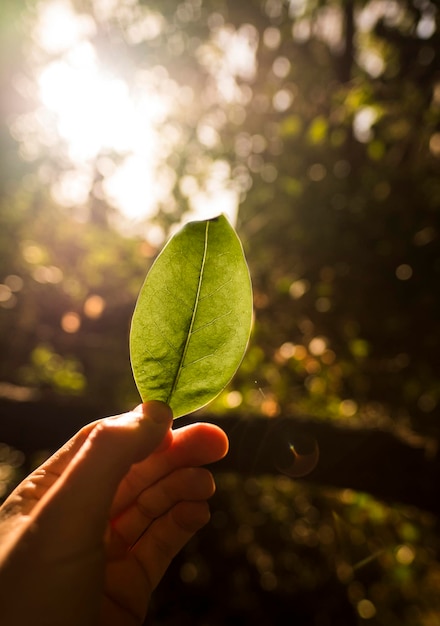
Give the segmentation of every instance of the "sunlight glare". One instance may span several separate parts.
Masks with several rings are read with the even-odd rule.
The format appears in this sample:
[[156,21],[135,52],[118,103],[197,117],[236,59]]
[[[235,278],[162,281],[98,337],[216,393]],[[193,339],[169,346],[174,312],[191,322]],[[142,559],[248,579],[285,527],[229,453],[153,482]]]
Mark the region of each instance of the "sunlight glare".
[[191,177],[185,177],[182,181],[181,189],[183,194],[188,196],[190,211],[183,221],[185,222],[191,219],[210,219],[217,216],[222,213],[227,217],[232,224],[236,224],[239,200],[239,191],[233,187],[227,185],[230,178],[230,165],[225,161],[220,159],[211,163],[207,169],[206,176],[203,188],[200,188],[195,178]]
[[106,75],[99,69],[93,47],[88,43],[83,43],[65,60],[55,61],[42,70],[39,80],[41,102],[57,116],[57,128],[60,135],[68,143],[70,159],[78,163],[95,158],[103,148],[121,152],[128,151],[137,134],[133,104],[127,86],[122,80]]
[[[101,64],[95,48],[88,39],[97,29],[92,17],[76,13],[71,3],[66,0],[52,0],[38,4],[36,24],[33,33],[35,43],[49,55],[49,61],[42,64],[36,73],[39,96],[42,107],[37,112],[36,121],[39,126],[43,145],[53,145],[49,140],[55,133],[63,141],[65,154],[72,167],[60,173],[51,190],[55,200],[64,207],[77,206],[86,203],[97,172],[104,178],[101,187],[104,198],[114,205],[130,220],[148,217],[157,209],[157,204],[170,195],[175,176],[169,168],[160,167],[160,176],[157,171],[160,160],[166,158],[179,138],[158,130],[158,125],[165,122],[173,108],[178,88],[169,78],[164,68],[156,67],[136,72],[130,85]],[[103,173],[99,165],[103,158],[115,166]]]
[[78,15],[74,11],[72,4],[67,0],[54,0],[50,2],[40,2],[37,6],[37,10],[38,18],[33,33],[34,39],[42,46],[45,51],[51,54],[58,54],[71,48],[82,40],[94,34],[96,30],[96,25],[92,17],[85,14]]
[[76,168],[61,177],[52,190],[56,200],[67,206],[86,201],[97,159],[101,153],[116,153],[125,157],[110,176],[104,176],[103,189],[107,199],[120,209],[129,219],[150,215],[157,208],[156,203],[170,193],[174,180],[171,170],[162,168],[159,176],[155,170],[158,159],[170,151],[175,143],[169,135],[160,138],[156,125],[163,122],[171,108],[171,99],[155,88],[160,77],[144,71],[131,91],[124,81],[111,75],[100,67],[93,46],[87,42],[81,42],[59,60],[50,63],[42,69],[39,78],[40,97],[42,103],[55,117],[58,134],[65,142],[69,159]]
[[[76,209],[76,215],[87,218],[87,206],[91,194],[119,210],[128,227],[150,217],[161,207],[166,211],[174,211],[176,202],[173,192],[177,175],[167,163],[170,155],[177,154],[183,138],[180,119],[188,108],[192,109],[193,93],[191,88],[171,79],[164,66],[138,66],[130,77],[121,76],[103,62],[92,38],[96,35],[100,12],[111,13],[116,6],[127,8],[131,0],[93,0],[94,16],[79,12],[70,0],[41,0],[34,11],[33,48],[30,52],[39,106],[31,115],[17,116],[12,125],[13,136],[21,143],[20,152],[31,161],[52,149],[63,164],[49,180],[52,197],[61,206]],[[218,94],[227,102],[239,102],[252,96],[251,88],[241,87],[239,79],[250,80],[256,71],[255,54],[258,38],[257,30],[248,24],[235,31],[223,26],[214,30],[210,44],[199,48],[198,54],[217,85]],[[241,192],[232,180],[230,166],[206,154],[206,148],[213,150],[220,141],[219,132],[227,117],[208,115],[199,120],[197,131],[203,165],[196,177],[200,185],[187,196],[191,219],[204,219],[223,213],[235,224]],[[146,39],[155,38],[163,27],[160,15],[149,9],[141,9],[149,28],[136,37]]]
[[121,209],[126,217],[133,220],[140,216],[151,215],[156,208],[158,203],[166,201],[172,189],[175,179],[175,174],[170,168],[163,166],[158,173],[153,168],[153,163],[145,156],[135,154],[127,157],[121,166],[116,169],[114,173],[103,181],[103,188],[106,196],[113,204]]
[[191,211],[186,217],[184,221],[208,219],[214,218],[220,214],[224,214],[232,224],[236,224],[238,207],[238,193],[232,189],[221,189],[216,192],[198,192],[191,200]]

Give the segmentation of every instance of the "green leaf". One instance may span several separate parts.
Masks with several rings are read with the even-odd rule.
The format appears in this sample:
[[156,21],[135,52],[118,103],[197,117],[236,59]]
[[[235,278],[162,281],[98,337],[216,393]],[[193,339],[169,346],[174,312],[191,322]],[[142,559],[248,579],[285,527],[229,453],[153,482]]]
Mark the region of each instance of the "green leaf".
[[130,355],[135,381],[143,400],[160,400],[170,404],[175,418],[190,413],[205,405],[221,392],[234,375],[244,355],[249,338],[252,320],[252,293],[249,273],[240,241],[225,217],[222,215],[214,219],[189,223],[170,240],[152,266],[139,295],[132,321],[130,336]]

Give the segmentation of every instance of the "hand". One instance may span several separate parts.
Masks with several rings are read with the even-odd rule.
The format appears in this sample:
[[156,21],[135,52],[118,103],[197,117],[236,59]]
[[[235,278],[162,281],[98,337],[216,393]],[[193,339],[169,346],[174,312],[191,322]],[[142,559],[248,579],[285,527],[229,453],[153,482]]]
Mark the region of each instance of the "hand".
[[171,411],[163,402],[148,402],[129,413],[100,420],[86,426],[47,461],[20,484],[0,508],[0,602],[2,623],[17,626],[137,626],[142,625],[150,597],[173,558],[188,541],[209,519],[207,500],[215,490],[212,474],[200,466],[218,460],[226,454],[228,445],[226,435],[216,426],[204,423],[191,425],[174,431],[170,430],[172,420]]

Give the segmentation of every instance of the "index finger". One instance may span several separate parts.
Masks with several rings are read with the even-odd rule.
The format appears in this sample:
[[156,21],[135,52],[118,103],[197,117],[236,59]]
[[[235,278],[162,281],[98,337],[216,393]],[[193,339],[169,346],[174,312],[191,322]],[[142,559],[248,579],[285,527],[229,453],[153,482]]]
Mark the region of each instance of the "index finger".
[[135,502],[140,494],[146,489],[176,469],[183,467],[196,467],[212,463],[224,457],[228,450],[228,440],[226,434],[216,425],[205,423],[195,423],[170,432],[165,444],[162,445],[146,459],[133,465],[119,485],[111,510],[111,518],[115,518]]

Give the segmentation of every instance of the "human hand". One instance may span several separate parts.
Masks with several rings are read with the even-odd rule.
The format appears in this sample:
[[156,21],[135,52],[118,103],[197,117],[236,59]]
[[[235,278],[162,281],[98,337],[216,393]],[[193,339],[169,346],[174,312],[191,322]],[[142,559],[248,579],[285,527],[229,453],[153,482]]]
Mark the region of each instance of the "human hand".
[[206,500],[213,494],[215,487],[211,472],[199,466],[218,460],[226,454],[228,445],[226,435],[216,426],[204,423],[196,424],[172,431],[170,427],[172,420],[171,411],[163,402],[148,402],[129,413],[96,421],[83,428],[57,452],[18,486],[0,509],[0,600],[2,624],[18,626],[140,626],[143,622],[151,594],[173,558],[187,542],[209,519],[209,509]]

